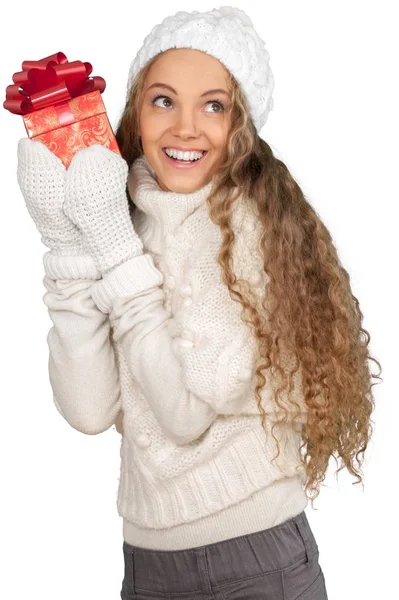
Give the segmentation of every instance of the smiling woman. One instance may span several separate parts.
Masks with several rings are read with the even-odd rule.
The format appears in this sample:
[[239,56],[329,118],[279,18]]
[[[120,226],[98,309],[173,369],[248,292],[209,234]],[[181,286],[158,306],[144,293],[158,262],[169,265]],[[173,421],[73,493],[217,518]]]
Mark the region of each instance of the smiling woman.
[[[144,154],[156,173],[158,184],[162,190],[189,193],[207,184],[219,168],[225,151],[228,132],[230,128],[230,74],[218,59],[203,52],[191,49],[169,49],[161,55],[148,71],[144,84],[144,92],[139,112],[139,124],[138,129]],[[181,155],[184,152],[202,152],[201,157]],[[170,96],[163,95],[159,90],[167,90]],[[217,98],[215,94],[223,96],[224,100]],[[153,89],[159,89],[155,95]]]
[[30,212],[50,249],[44,256],[46,294],[43,298],[53,323],[48,335],[50,379],[58,412],[76,429],[90,435],[101,433],[115,424],[122,435],[118,511],[123,520],[125,571],[121,599],[213,597],[217,600],[327,600],[317,544],[304,512],[309,498],[316,499],[332,455],[361,481],[359,466],[371,434],[370,416],[374,407],[370,364],[369,335],[362,325],[363,316],[329,232],[287,168],[259,133],[272,107],[273,80],[267,51],[247,15],[239,9],[223,7],[203,13],[179,12],[152,30],[130,67],[125,107],[116,133],[121,155],[97,144],[76,152],[68,170],[43,144],[26,139],[19,146],[18,180]]

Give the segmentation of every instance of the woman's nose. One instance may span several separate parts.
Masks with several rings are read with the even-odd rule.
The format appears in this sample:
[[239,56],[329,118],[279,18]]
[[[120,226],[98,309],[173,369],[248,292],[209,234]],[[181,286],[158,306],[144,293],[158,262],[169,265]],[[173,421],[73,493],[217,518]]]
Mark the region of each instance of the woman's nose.
[[195,111],[188,107],[177,112],[175,118],[174,133],[181,136],[193,135],[197,135],[198,131],[198,116]]

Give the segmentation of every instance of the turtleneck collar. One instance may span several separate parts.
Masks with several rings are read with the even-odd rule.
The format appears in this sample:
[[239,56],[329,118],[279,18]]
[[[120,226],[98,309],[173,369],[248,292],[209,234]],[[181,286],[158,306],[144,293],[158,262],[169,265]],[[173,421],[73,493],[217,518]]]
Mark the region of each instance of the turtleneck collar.
[[189,193],[180,193],[162,190],[157,181],[155,172],[144,154],[133,162],[130,168],[128,176],[128,187],[129,193],[135,205],[143,212],[151,216],[163,227],[164,231],[169,231],[173,232],[178,226],[204,202],[209,194],[212,187],[212,181],[193,192]]

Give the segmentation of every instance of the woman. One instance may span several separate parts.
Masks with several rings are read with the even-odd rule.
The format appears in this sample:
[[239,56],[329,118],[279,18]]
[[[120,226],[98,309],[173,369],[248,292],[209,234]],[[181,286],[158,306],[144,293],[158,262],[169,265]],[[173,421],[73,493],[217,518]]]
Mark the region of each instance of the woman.
[[317,544],[305,513],[309,490],[314,501],[332,455],[337,453],[348,470],[362,480],[352,458],[368,446],[373,399],[368,349],[369,335],[362,327],[362,314],[330,235],[285,166],[258,134],[272,108],[273,79],[267,51],[247,15],[239,9],[224,7],[203,13],[180,11],[153,29],[130,67],[126,104],[116,133],[122,157],[97,144],[76,153],[67,171],[43,144],[25,139],[19,145],[18,179],[29,210],[49,250],[44,257],[46,293],[43,298],[54,324],[48,335],[50,379],[57,408],[72,427],[90,435],[100,433],[115,423],[122,436],[118,510],[123,519],[125,573],[120,598],[188,598],[305,600],[328,598]]

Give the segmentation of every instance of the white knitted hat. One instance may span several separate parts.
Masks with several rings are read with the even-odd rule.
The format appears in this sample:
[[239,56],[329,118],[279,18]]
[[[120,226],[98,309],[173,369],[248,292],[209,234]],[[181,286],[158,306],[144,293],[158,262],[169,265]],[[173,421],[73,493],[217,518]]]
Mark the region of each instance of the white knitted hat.
[[241,85],[250,107],[250,115],[258,132],[263,127],[274,104],[272,94],[274,87],[274,79],[269,63],[269,54],[263,41],[256,32],[250,19],[242,9],[226,6],[206,12],[188,11],[179,11],[175,15],[166,17],[160,24],[154,26],[150,33],[145,38],[142,46],[130,66],[127,90],[128,97],[133,79],[151,58],[163,51],[173,48],[188,48],[200,50],[218,59],[233,75]]

